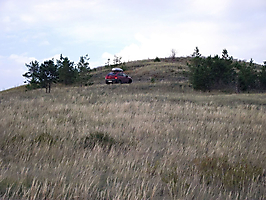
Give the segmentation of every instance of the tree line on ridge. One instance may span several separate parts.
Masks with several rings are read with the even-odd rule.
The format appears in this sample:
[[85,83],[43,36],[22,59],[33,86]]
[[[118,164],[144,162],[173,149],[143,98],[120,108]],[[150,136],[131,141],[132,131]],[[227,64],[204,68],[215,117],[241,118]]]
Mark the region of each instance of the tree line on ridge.
[[190,73],[190,82],[194,89],[204,91],[217,89],[220,90],[235,89],[237,93],[241,91],[260,90],[266,90],[266,61],[264,61],[264,65],[260,67],[254,63],[252,58],[249,63],[241,61],[237,61],[233,59],[233,57],[228,55],[228,52],[225,48],[222,52],[222,58],[217,55],[213,57],[212,56],[204,57],[200,54],[198,47],[197,46],[192,55],[192,60],[189,65]]
[[[255,90],[266,90],[266,60],[263,66],[254,63],[253,59],[248,62],[234,60],[232,56],[229,56],[228,52],[225,48],[222,52],[222,58],[217,55],[213,56],[203,57],[200,53],[198,47],[196,47],[192,55],[191,61],[188,65],[189,69],[189,80],[193,88],[197,90],[207,91],[214,90],[237,90],[235,92]],[[45,61],[40,64],[37,60],[33,61],[28,64],[25,64],[29,71],[22,75],[26,78],[28,83],[27,89],[46,88],[46,92],[50,92],[52,83],[60,83],[66,85],[72,85],[74,84],[82,86],[86,86],[91,76],[90,74],[89,59],[88,55],[81,56],[79,61],[76,65],[66,57],[61,54],[59,59],[55,61],[53,59]],[[122,64],[121,61],[121,57],[114,56],[114,66]],[[110,67],[110,59],[108,59],[107,67]]]
[[52,83],[61,83],[65,85],[77,84],[81,85],[87,85],[88,81],[91,77],[90,74],[89,59],[88,55],[81,56],[79,61],[76,65],[66,57],[63,57],[61,53],[59,60],[54,61],[54,59],[49,60],[44,62],[40,64],[37,60],[33,61],[28,64],[25,64],[28,70],[25,74],[21,75],[26,78],[29,84],[27,85],[28,89],[46,88],[46,93],[50,92]]

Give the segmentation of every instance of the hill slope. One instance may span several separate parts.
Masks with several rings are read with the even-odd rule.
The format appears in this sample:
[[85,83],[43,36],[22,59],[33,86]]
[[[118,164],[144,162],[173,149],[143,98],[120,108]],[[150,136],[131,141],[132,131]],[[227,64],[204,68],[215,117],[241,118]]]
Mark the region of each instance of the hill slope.
[[[188,83],[188,68],[187,64],[190,58],[182,58],[168,59],[163,59],[159,62],[154,62],[154,60],[147,60],[127,62],[127,63],[120,65],[125,69],[124,71],[132,77],[134,82],[150,82],[152,78],[156,82],[171,82],[178,83],[176,82],[184,83]],[[108,72],[110,72],[113,66],[108,66],[104,67],[100,67],[96,69],[91,73],[92,77],[91,81],[97,84],[105,83],[104,78]]]
[[[9,199],[163,199],[265,199],[266,189],[266,123],[266,94],[215,94],[197,92],[189,87],[179,87],[188,80],[180,75],[186,70],[186,60],[182,62],[166,62],[140,61],[126,64],[128,74],[135,78],[133,84],[105,85],[104,76],[111,69],[103,68],[93,72],[94,85],[86,87],[54,87],[49,95],[42,90],[22,91],[8,91],[0,93],[0,198]],[[149,79],[156,75],[154,84]]]

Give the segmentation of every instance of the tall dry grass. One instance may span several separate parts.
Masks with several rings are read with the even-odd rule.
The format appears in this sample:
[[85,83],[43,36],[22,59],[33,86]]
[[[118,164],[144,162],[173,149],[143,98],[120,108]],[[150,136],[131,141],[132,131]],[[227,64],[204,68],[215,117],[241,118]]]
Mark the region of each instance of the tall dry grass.
[[160,83],[152,84],[140,83],[130,85],[95,85],[83,88],[53,88],[52,94],[45,94],[42,90],[13,93],[0,93],[0,100],[0,198],[5,199],[222,199],[266,199],[265,173],[266,165],[266,94],[217,94],[195,92],[190,88],[171,83]]

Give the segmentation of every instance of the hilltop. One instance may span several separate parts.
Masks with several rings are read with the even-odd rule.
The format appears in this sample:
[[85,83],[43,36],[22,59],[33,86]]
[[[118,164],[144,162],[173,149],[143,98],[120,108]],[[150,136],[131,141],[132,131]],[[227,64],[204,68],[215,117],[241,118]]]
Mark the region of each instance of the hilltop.
[[[124,72],[130,75],[133,79],[133,83],[147,82],[151,82],[151,78],[155,82],[164,82],[183,83],[188,84],[188,68],[187,64],[191,58],[187,57],[174,58],[176,59],[168,58],[160,58],[160,62],[156,62],[152,59],[136,61],[127,62],[120,65],[124,70]],[[96,68],[97,69],[92,70],[91,75],[92,75],[91,82],[98,84],[104,84],[104,78],[108,72],[110,72],[114,64],[109,66],[105,66]]]

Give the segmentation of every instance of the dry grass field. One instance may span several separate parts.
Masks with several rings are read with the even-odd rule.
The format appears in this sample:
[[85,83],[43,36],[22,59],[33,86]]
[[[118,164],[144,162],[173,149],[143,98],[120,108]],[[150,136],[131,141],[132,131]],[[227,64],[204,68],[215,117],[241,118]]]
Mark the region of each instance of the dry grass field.
[[193,91],[190,87],[172,82],[157,82],[153,83],[140,81],[129,85],[111,85],[97,84],[87,87],[61,87],[53,88],[50,95],[41,90],[29,91],[9,91],[0,93],[0,199],[145,199],[218,199],[222,200],[231,199],[266,199],[266,94],[246,94],[204,93]]

